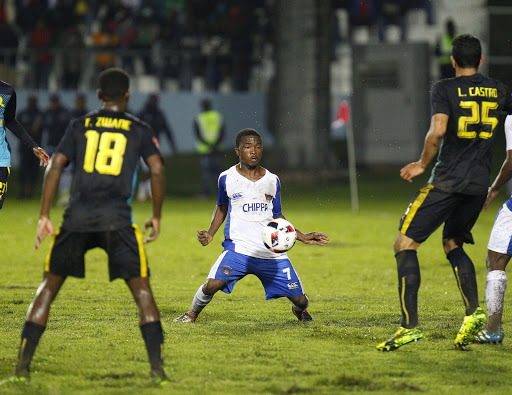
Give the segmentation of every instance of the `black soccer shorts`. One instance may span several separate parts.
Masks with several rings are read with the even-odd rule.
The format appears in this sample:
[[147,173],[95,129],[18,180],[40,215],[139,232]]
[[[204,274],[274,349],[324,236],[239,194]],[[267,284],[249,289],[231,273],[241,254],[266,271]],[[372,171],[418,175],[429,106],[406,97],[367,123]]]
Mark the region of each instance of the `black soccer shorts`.
[[486,195],[470,195],[458,193],[450,193],[444,192],[436,188],[433,185],[429,184],[416,193],[400,221],[399,228],[399,232],[419,243],[423,242],[436,230],[444,223],[443,235],[443,239],[458,239],[465,243],[474,244],[471,230],[475,223],[486,199]]
[[0,167],[0,209],[2,208],[7,190],[8,180],[8,179],[10,172],[10,167]]
[[65,277],[70,276],[81,278],[85,278],[85,266],[84,255],[90,249],[98,247],[106,251],[108,258],[110,281],[119,278],[126,280],[137,277],[149,277],[149,270],[146,256],[143,246],[141,233],[136,225],[134,225],[116,230],[95,232],[72,232],[61,228],[54,236],[45,263],[44,271]]

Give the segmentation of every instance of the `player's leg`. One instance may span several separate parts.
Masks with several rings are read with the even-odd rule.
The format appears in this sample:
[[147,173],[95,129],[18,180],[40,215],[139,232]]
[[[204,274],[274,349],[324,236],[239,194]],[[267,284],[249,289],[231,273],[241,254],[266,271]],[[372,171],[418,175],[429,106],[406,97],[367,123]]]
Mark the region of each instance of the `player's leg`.
[[476,341],[482,343],[499,343],[503,341],[504,335],[503,331],[501,327],[505,293],[507,286],[507,282],[506,267],[512,255],[512,213],[506,202],[500,209],[490,235],[488,246],[488,253],[486,261],[487,271],[486,285],[485,287],[488,322],[486,328],[482,329],[476,336]]
[[257,276],[260,280],[265,290],[267,300],[283,297],[287,297],[290,301],[292,305],[292,311],[299,321],[312,321],[313,319],[307,309],[309,305],[309,300],[305,293],[300,279],[291,262],[288,258],[284,259],[268,259],[250,258],[249,263],[248,272]]
[[504,337],[504,333],[502,327],[502,319],[505,293],[507,286],[507,276],[505,270],[507,265],[510,260],[511,256],[509,255],[488,250],[487,260],[486,258],[487,270],[486,287],[485,287],[488,318],[488,322],[485,328],[479,331],[476,336],[476,341],[480,343],[501,343]]
[[443,239],[443,245],[445,253],[450,263],[458,285],[466,311],[466,315],[470,315],[474,313],[479,306],[477,285],[474,265],[471,259],[464,250],[462,240],[447,239]]
[[163,361],[161,353],[161,349],[164,342],[164,336],[161,324],[159,311],[156,305],[149,281],[149,269],[146,255],[143,245],[142,235],[137,226],[133,223],[132,226],[123,227],[114,231],[96,233],[98,245],[106,251],[109,259],[109,273],[111,281],[118,278],[124,279],[132,294],[139,310],[139,322],[142,335],[146,347],[151,368],[150,374],[157,384],[164,385],[169,382],[163,369]]
[[168,380],[163,369],[162,348],[164,341],[163,329],[161,324],[159,311],[156,305],[148,277],[136,277],[126,280],[126,282],[131,292],[138,307],[139,311],[140,328],[146,347],[151,368],[150,375],[156,379],[161,384],[165,384]]
[[475,196],[463,195],[458,197],[458,203],[447,219],[443,231],[443,244],[444,250],[453,270],[465,307],[465,318],[453,344],[460,349],[464,349],[468,344],[474,340],[476,334],[486,324],[486,318],[485,313],[479,305],[477,284],[474,264],[463,248],[464,243],[474,243],[471,230],[479,215],[486,198],[486,195]]
[[398,233],[394,243],[395,258],[397,263],[398,281],[398,290],[402,315],[401,327],[408,329],[415,328],[418,324],[418,315],[417,311],[418,307],[418,294],[421,281],[419,262],[417,256],[417,250],[421,244],[415,241],[402,233]]
[[423,337],[423,333],[418,327],[418,294],[421,281],[420,269],[417,254],[417,249],[444,221],[449,212],[450,196],[436,189],[429,184],[416,193],[400,221],[398,234],[393,245],[397,265],[398,281],[398,292],[402,316],[401,325],[397,332],[388,340],[379,344],[376,348],[381,351],[392,351],[408,343],[419,340]]
[[247,263],[248,257],[244,255],[231,251],[225,250],[218,258],[210,270],[205,283],[199,287],[193,299],[191,308],[185,313],[174,320],[176,322],[194,322],[199,314],[213,298],[214,294],[220,290],[226,293],[230,293],[236,283],[247,274]]
[[0,167],[0,210],[2,209],[6,194],[7,190],[9,174],[10,174],[10,168],[8,167]]
[[205,283],[200,286],[194,296],[190,309],[182,315],[173,320],[176,322],[183,322],[181,323],[194,322],[197,318],[197,317],[201,312],[213,298],[215,293],[219,290],[223,289],[227,284],[223,281],[212,278],[208,278]]
[[13,377],[28,375],[31,362],[40,338],[45,330],[51,304],[59,291],[67,276],[84,277],[84,262],[83,258],[86,250],[87,238],[87,234],[76,234],[59,229],[55,235],[45,262],[44,272],[45,270],[44,278],[36,293],[36,295],[28,310],[25,324],[22,333],[17,366]]
[[36,293],[36,295],[28,310],[25,323],[22,331],[17,364],[14,374],[16,376],[21,376],[29,378],[30,364],[33,358],[36,348],[43,333],[45,331],[51,304],[55,298],[65,280],[66,277],[46,272],[43,280]]
[[314,320],[307,310],[309,306],[309,298],[305,294],[298,297],[288,297],[288,298],[292,304],[292,311],[299,321],[303,321],[305,322]]

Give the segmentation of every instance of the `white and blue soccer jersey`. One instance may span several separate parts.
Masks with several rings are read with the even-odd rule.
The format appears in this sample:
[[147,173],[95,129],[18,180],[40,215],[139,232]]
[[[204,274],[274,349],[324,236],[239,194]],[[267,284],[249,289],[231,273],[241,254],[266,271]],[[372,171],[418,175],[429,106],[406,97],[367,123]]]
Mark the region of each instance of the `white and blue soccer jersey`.
[[[489,250],[512,256],[512,195],[502,206],[499,211],[492,229],[488,245]],[[508,115],[505,122],[506,147],[507,151],[512,150],[512,115]]]
[[0,80],[0,167],[11,167],[11,156],[9,146],[6,137],[6,123],[15,117],[15,102],[11,102],[11,98],[13,95],[13,88],[8,84]]
[[256,181],[249,180],[238,172],[235,165],[220,174],[218,182],[218,196],[217,205],[228,205],[228,211],[224,231],[225,240],[222,244],[225,249],[256,258],[269,259],[287,259],[286,253],[276,253],[268,250],[263,244],[262,235],[263,230],[270,220],[277,216],[281,215],[280,186],[279,178],[267,170],[264,176]]

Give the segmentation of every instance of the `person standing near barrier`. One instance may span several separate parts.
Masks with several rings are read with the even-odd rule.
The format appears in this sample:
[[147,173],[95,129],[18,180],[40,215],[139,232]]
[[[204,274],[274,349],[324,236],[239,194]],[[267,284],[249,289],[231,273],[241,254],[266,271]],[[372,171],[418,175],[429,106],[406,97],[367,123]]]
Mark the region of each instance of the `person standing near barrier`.
[[[19,184],[18,199],[31,199],[34,194],[38,178],[38,162],[32,153],[26,149],[25,145],[19,145],[20,162],[19,173]],[[20,112],[18,116],[19,122],[39,146],[41,144],[41,140],[43,116],[41,111],[38,106],[38,101],[36,95],[29,95],[27,101],[27,107]]]
[[206,98],[201,100],[201,111],[194,120],[194,130],[197,141],[197,152],[199,155],[199,159],[201,175],[201,197],[208,197],[212,190],[212,182],[215,181],[222,170],[220,152],[222,148],[221,144],[225,134],[225,125],[223,117],[220,112],[213,110],[211,101]]

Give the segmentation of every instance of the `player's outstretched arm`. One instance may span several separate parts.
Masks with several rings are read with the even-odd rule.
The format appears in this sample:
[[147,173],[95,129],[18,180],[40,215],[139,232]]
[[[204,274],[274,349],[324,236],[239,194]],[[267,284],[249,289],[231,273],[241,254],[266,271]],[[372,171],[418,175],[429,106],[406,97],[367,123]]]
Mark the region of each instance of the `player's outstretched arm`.
[[329,240],[328,236],[324,233],[320,232],[310,232],[305,234],[296,229],[297,235],[297,239],[305,244],[323,246],[327,244]]
[[495,199],[498,194],[501,187],[509,181],[512,177],[512,150],[507,150],[507,155],[505,160],[503,163],[499,173],[496,178],[491,187],[489,188],[487,197],[485,202],[482,208],[482,211],[486,211],[491,202]]
[[208,245],[212,241],[214,236],[224,221],[227,215],[228,207],[227,205],[217,205],[214,211],[211,222],[210,227],[208,231],[204,230],[197,230],[198,233],[197,237],[199,242],[204,246]]
[[430,127],[425,139],[424,148],[420,160],[407,165],[400,170],[400,174],[401,178],[408,182],[412,182],[412,179],[422,174],[438,152],[440,148],[448,123],[448,115],[440,113],[437,113],[432,116]]
[[41,199],[40,218],[36,233],[36,241],[34,249],[37,250],[46,237],[53,235],[54,231],[50,218],[50,211],[54,196],[58,187],[62,170],[67,163],[67,157],[61,153],[55,153],[52,157],[46,170],[43,183],[42,197]]
[[152,229],[151,233],[144,241],[145,244],[156,240],[160,232],[160,221],[162,208],[165,192],[165,171],[162,159],[159,155],[152,155],[146,159],[146,162],[151,171],[151,185],[153,209],[153,216],[146,220],[144,228],[144,232],[145,234],[150,227]]
[[44,166],[45,168],[48,164],[50,159],[50,157],[46,151],[43,148],[39,147],[34,147],[33,150],[34,155],[38,158],[40,162],[40,166]]

